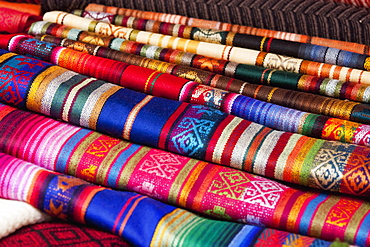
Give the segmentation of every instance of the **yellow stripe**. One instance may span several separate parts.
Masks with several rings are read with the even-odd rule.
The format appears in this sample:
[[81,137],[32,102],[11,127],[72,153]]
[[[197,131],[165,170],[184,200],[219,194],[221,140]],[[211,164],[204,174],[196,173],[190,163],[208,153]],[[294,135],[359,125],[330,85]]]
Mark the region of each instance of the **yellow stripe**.
[[[34,110],[32,111],[40,112],[41,108],[41,103],[43,96],[42,92],[44,92],[44,87],[40,86],[44,83],[48,84],[49,80],[45,79],[49,76],[53,76],[54,77],[49,79],[54,79],[55,72],[59,70],[63,70],[63,72],[67,71],[58,66],[52,66],[47,69],[38,75],[34,80],[31,86],[27,97],[26,106],[29,110]],[[38,90],[41,89],[41,92]]]
[[139,103],[132,109],[129,115],[126,120],[123,131],[123,138],[128,140],[130,137],[131,130],[134,122],[139,112],[153,97],[154,96],[148,95]]
[[188,179],[184,185],[180,195],[179,202],[179,206],[183,206],[183,208],[186,204],[187,198],[191,189],[193,188],[194,184],[197,180],[200,174],[204,168],[208,163],[204,162],[200,162],[197,166],[188,177]]
[[145,83],[144,89],[144,93],[148,93],[148,89],[147,91],[148,88],[148,85],[150,81],[155,74],[160,73],[156,71],[155,71],[153,72],[152,73],[148,78]]
[[68,174],[75,176],[77,171],[77,169],[80,163],[80,161],[82,157],[86,152],[86,150],[91,146],[89,145],[101,136],[102,135],[96,132],[93,132],[81,142],[74,151],[73,154],[69,160],[69,163],[67,164],[68,170]]
[[344,235],[344,241],[351,243],[353,243],[356,235],[357,230],[358,230],[362,222],[361,220],[365,217],[367,216],[367,214],[370,210],[370,206],[369,202],[364,202],[356,211],[351,218],[351,219],[348,224],[347,228]]
[[122,87],[116,86],[114,86],[101,95],[99,99],[97,101],[91,114],[89,121],[89,128],[94,129],[95,131],[96,127],[97,121],[103,107],[105,103],[108,98],[119,90],[123,88]]
[[162,219],[158,224],[152,239],[150,246],[174,246],[181,236],[180,232],[186,227],[185,230],[193,225],[192,222],[197,217],[191,213],[181,209],[175,209],[174,211],[162,218]]
[[[186,178],[191,176],[190,172],[200,161],[193,159],[189,159],[189,161],[183,167],[176,177],[174,181],[171,186],[169,194],[168,201],[170,203],[175,204],[176,202],[182,186],[184,183]],[[183,200],[187,201],[185,200],[188,196],[189,190],[187,189],[180,195],[185,198]],[[186,185],[184,185],[185,189]]]
[[313,237],[321,238],[321,232],[325,223],[325,221],[332,208],[337,204],[340,199],[339,197],[327,197],[329,198],[318,207],[317,211],[312,220],[311,226],[308,233]]
[[305,193],[297,198],[297,199],[290,211],[288,216],[287,225],[287,230],[289,231],[293,231],[297,222],[298,216],[302,209],[303,205],[307,200],[309,198],[313,196],[315,196],[315,194],[311,193]]
[[150,148],[148,147],[141,147],[139,151],[135,153],[135,156],[130,157],[129,161],[128,162],[124,164],[124,168],[120,174],[118,180],[117,185],[117,189],[126,189],[126,187],[130,179],[133,172],[137,166],[137,165],[143,157],[144,156],[150,151]]
[[19,54],[11,53],[6,53],[0,56],[0,63],[5,61],[5,60],[14,56],[18,55]]
[[114,142],[114,147],[110,148],[104,159],[99,166],[98,169],[96,177],[96,183],[99,184],[103,184],[108,173],[109,169],[113,164],[114,161],[121,152],[122,150],[126,149],[129,145],[130,143],[122,141],[116,144]]

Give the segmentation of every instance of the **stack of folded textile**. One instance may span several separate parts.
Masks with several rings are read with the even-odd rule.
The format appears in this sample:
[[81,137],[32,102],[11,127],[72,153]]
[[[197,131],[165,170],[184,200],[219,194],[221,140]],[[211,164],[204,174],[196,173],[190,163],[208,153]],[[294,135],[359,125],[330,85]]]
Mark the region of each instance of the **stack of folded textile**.
[[370,147],[370,52],[368,40],[368,22],[370,12],[365,1],[324,0],[196,1],[119,1],[29,0],[0,3],[0,209],[0,246],[58,246],[67,245],[90,246],[298,246],[370,246]]

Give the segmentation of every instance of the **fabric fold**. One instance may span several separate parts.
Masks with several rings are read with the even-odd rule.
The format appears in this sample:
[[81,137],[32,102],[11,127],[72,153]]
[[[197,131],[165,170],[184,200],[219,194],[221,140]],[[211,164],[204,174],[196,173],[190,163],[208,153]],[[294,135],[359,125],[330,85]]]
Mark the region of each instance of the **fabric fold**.
[[368,147],[312,138],[292,133],[273,130],[267,127],[230,115],[209,107],[159,98],[134,91],[90,77],[84,76],[37,59],[2,51],[0,58],[0,101],[19,107],[24,108],[75,124],[138,143],[163,149],[180,154],[286,181],[328,190],[358,195],[365,195],[370,192],[367,174],[369,170],[366,166],[370,151]]
[[67,13],[59,11],[52,11],[44,14],[43,19],[45,21],[60,24],[90,32],[94,32],[100,35],[121,38],[145,44],[156,45],[165,48],[177,49],[186,52],[194,53],[205,56],[249,65],[253,65],[298,73],[307,74],[315,76],[319,76],[323,67],[328,71],[334,71],[337,73],[328,73],[328,78],[335,79],[346,79],[351,82],[367,84],[370,84],[370,72],[356,69],[310,61],[296,58],[288,57],[272,53],[267,53],[249,49],[203,42],[186,39],[143,31],[135,30],[131,28],[127,28],[101,22],[90,20]]
[[[14,232],[24,226],[35,224],[41,222],[49,221],[50,217],[34,207],[24,202],[4,199],[0,198],[0,240],[2,244],[3,238]],[[5,162],[11,162],[9,159]],[[0,166],[4,163],[0,162]],[[11,157],[8,158],[12,159]]]
[[[203,85],[174,76],[167,76],[155,71],[120,62],[85,54],[74,50],[58,46],[21,35],[15,36],[2,36],[3,40],[9,37],[8,44],[5,48],[12,52],[30,56],[45,60],[82,74],[100,79],[138,91],[156,96],[192,103],[209,106],[222,111],[271,128],[284,131],[303,134],[312,137],[358,144],[369,146],[370,143],[362,142],[370,137],[370,126],[349,121],[312,114],[267,103],[244,96]],[[126,63],[137,59],[139,66],[143,63],[150,64],[150,62],[140,57],[136,58],[128,57]],[[114,58],[126,56],[113,51],[105,51]],[[102,53],[99,47],[95,47],[91,53]],[[116,68],[107,74],[105,68]],[[148,83],[153,80],[150,78],[155,78],[149,88]],[[169,68],[172,64],[168,64],[162,67]],[[360,132],[362,138],[358,138]],[[69,42],[64,40],[64,44]],[[77,46],[81,48],[82,44]]]
[[319,245],[330,246],[330,243],[324,241],[261,227],[245,225],[231,222],[210,220],[206,218],[202,218],[185,210],[168,205],[137,193],[122,191],[117,191],[90,184],[77,178],[52,172],[4,154],[0,154],[0,184],[9,184],[0,188],[0,197],[10,198],[27,202],[54,217],[66,220],[72,220],[78,223],[87,224],[117,234],[130,244],[137,246],[210,246],[220,245],[225,246],[231,245],[236,246],[262,246],[269,243],[282,245],[299,240],[314,246]]
[[118,15],[112,15],[108,13],[92,11],[75,10],[72,14],[88,19],[111,24],[148,32],[155,33],[199,41],[218,44],[257,50],[264,52],[278,54],[301,59],[317,62],[336,65],[363,70],[368,70],[370,63],[370,57],[366,55],[323,46],[308,44],[261,36],[209,29],[198,28],[185,25],[175,24],[128,16]]
[[2,7],[0,3],[0,34],[1,32],[12,33],[23,33],[27,32],[32,23],[43,20],[41,16],[34,15],[27,13],[7,8]]
[[[120,7],[110,6],[94,3],[89,3],[84,10],[88,11],[107,12],[112,15],[120,14],[121,15],[154,20],[157,21],[163,21],[175,24],[187,25],[200,28],[213,29],[224,31],[229,31],[244,34],[249,34],[287,40],[290,41],[305,43],[309,44],[326,46],[339,49],[342,49],[361,54],[370,55],[370,50],[368,45],[362,44],[364,42],[356,43],[348,42],[336,39],[327,39],[322,37],[305,35],[300,32],[291,33],[283,31],[259,28],[255,26],[246,26],[238,25],[234,20],[229,23],[189,17],[190,16],[172,14],[168,11],[158,12],[144,11],[146,10],[124,8]],[[101,15],[101,19],[110,18],[109,16]],[[70,8],[71,12],[73,7],[78,8],[78,5],[72,5]],[[349,1],[353,2],[353,0],[341,0],[344,1]]]
[[[60,37],[74,39],[92,44],[106,46],[110,48],[151,58],[162,60],[172,63],[185,65],[208,70],[245,80],[251,83],[264,84],[284,87],[297,88],[306,91],[320,92],[320,93],[342,98],[349,98],[359,100],[363,99],[365,91],[360,89],[365,85],[355,84],[354,90],[345,90],[351,83],[345,83],[335,80],[330,80],[280,71],[255,66],[251,66],[219,60],[215,60],[194,54],[181,52],[176,50],[166,49],[155,46],[149,46],[121,39],[88,34],[89,33],[52,23],[43,22],[39,22],[31,27],[30,32],[35,35],[46,34],[58,35]],[[310,94],[261,85],[251,86],[242,81],[232,81],[232,83],[219,83],[216,86],[226,90],[238,93],[269,102],[304,111],[360,122],[364,122],[368,118],[369,112],[369,105],[357,103]],[[312,105],[308,102],[316,102]]]
[[25,247],[32,246],[52,247],[59,246],[71,246],[86,247],[99,246],[106,247],[111,246],[130,247],[122,238],[116,235],[87,226],[79,224],[75,224],[58,220],[53,220],[55,221],[44,223],[40,223],[24,227],[8,237],[1,239],[0,243],[2,247],[8,247],[21,246]]

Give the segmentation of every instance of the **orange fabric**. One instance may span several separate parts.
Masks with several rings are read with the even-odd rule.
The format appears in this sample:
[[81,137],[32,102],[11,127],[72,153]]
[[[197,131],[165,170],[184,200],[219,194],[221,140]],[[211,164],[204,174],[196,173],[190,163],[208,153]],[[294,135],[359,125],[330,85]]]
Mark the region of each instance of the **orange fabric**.
[[34,15],[40,15],[41,13],[41,5],[24,3],[17,3],[4,1],[0,1],[0,7],[2,8],[6,8],[15,10],[20,11]]

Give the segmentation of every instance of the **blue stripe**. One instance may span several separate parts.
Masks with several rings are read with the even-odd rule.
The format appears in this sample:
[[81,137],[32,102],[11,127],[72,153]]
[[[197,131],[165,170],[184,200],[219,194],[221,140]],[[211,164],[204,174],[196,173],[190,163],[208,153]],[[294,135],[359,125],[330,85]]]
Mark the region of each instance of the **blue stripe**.
[[308,204],[300,220],[299,234],[308,235],[309,227],[311,222],[315,215],[314,214],[315,211],[319,205],[321,203],[327,199],[328,197],[328,195],[324,194],[320,194]]
[[244,246],[246,246],[245,247],[254,245],[256,240],[260,235],[263,229],[263,228],[256,226],[249,225],[245,225],[240,231],[234,238],[231,243],[227,246],[231,247]]
[[118,186],[118,182],[117,180],[121,174],[119,173],[126,161],[130,160],[130,156],[132,156],[136,151],[140,149],[141,146],[133,144],[131,145],[130,145],[117,157],[116,161],[112,164],[111,169],[108,175],[107,182],[107,186],[112,187],[114,188]]
[[81,129],[76,133],[66,142],[59,155],[56,164],[56,171],[63,173],[65,173],[67,168],[67,164],[68,160],[74,149],[77,145],[79,141],[80,141],[93,132],[89,130],[85,129]]
[[359,226],[357,234],[355,239],[355,243],[354,244],[362,246],[365,246],[366,242],[367,239],[370,234],[370,214],[369,211],[367,215],[364,219],[361,225]]

